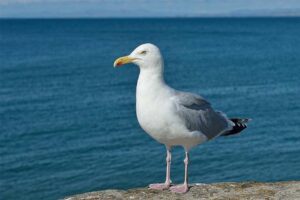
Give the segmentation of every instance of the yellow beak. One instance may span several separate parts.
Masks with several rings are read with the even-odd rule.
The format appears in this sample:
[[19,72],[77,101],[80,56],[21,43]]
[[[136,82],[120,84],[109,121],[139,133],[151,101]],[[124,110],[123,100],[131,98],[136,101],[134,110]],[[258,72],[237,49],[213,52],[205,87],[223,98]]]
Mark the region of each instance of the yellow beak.
[[125,57],[121,57],[117,59],[116,59],[113,66],[116,67],[118,67],[125,64],[130,63],[134,60],[136,59],[128,56],[123,56]]

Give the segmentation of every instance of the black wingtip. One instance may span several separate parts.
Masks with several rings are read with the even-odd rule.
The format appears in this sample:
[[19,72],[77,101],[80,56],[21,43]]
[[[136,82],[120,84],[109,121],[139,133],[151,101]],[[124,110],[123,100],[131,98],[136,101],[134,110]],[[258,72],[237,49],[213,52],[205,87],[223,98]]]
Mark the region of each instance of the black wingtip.
[[252,120],[248,118],[231,118],[230,120],[235,124],[232,129],[233,130],[228,131],[223,134],[222,135],[222,136],[226,136],[233,135],[237,134],[244,130],[246,127],[247,129],[247,123]]

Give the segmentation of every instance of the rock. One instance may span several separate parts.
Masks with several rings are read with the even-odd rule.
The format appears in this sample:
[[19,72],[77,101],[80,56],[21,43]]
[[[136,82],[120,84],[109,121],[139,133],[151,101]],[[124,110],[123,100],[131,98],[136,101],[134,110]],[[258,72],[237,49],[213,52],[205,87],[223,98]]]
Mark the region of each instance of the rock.
[[98,200],[102,199],[109,200],[121,199],[136,200],[144,200],[148,199],[159,200],[178,200],[182,199],[189,200],[199,200],[203,199],[220,200],[224,199],[229,200],[239,200],[243,199],[252,200],[295,200],[300,199],[300,181],[290,181],[286,182],[265,183],[257,182],[227,183],[205,184],[192,184],[188,193],[184,194],[176,194],[171,192],[167,190],[163,191],[152,190],[147,188],[141,188],[125,190],[106,190],[95,192],[86,193],[68,197],[65,198],[65,200]]

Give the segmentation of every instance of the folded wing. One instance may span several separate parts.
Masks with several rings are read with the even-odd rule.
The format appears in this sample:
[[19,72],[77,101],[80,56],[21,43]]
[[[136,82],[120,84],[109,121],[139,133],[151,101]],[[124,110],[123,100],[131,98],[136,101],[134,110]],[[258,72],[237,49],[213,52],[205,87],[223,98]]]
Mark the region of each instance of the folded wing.
[[174,101],[177,108],[176,112],[180,118],[184,121],[186,128],[191,131],[199,131],[203,133],[209,140],[227,131],[232,129],[233,124],[223,113],[216,111],[211,107],[210,103],[200,96],[191,93],[181,92],[177,91],[174,97]]

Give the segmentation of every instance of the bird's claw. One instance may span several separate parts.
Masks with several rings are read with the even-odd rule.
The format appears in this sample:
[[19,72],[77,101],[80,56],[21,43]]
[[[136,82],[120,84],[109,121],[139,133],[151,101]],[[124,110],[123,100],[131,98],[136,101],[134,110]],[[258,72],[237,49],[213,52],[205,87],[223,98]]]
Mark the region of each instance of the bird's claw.
[[169,189],[170,185],[165,183],[157,183],[155,184],[150,184],[149,187],[151,189],[160,190],[164,190]]
[[183,185],[179,185],[170,187],[170,190],[175,193],[184,193],[188,192],[189,189],[187,184],[181,184]]

